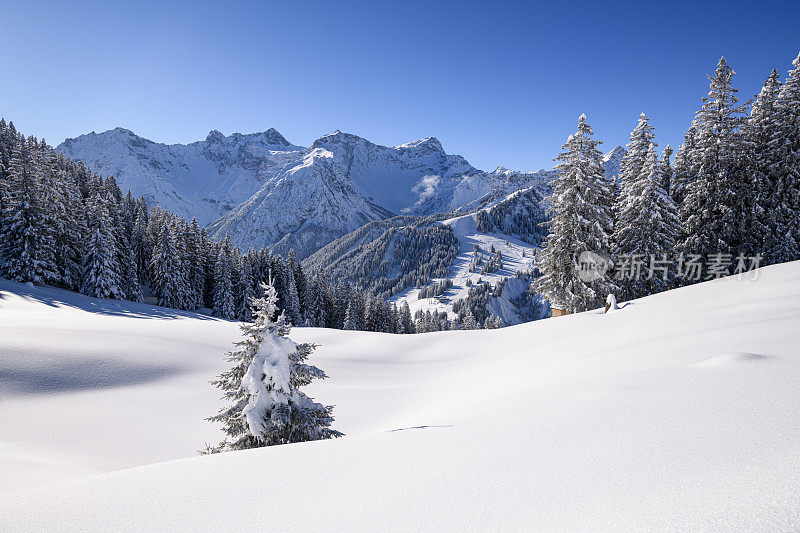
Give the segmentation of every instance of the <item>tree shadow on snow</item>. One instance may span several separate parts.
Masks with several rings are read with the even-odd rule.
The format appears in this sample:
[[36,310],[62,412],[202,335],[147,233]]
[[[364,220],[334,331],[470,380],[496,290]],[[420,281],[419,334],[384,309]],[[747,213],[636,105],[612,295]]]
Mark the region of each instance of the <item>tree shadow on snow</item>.
[[184,311],[142,303],[138,303],[125,300],[115,300],[95,298],[62,289],[45,286],[36,286],[15,282],[0,278],[0,304],[7,296],[6,291],[25,299],[53,307],[70,307],[88,312],[112,316],[119,316],[148,319],[168,319],[191,318],[203,320],[221,320],[216,318],[196,312]]
[[0,367],[0,397],[75,391],[96,390],[105,388],[139,384],[158,381],[183,372],[181,367],[154,364],[150,365],[112,360],[94,359],[96,360],[66,361],[59,361],[50,366],[42,368],[21,368],[17,367],[5,368]]

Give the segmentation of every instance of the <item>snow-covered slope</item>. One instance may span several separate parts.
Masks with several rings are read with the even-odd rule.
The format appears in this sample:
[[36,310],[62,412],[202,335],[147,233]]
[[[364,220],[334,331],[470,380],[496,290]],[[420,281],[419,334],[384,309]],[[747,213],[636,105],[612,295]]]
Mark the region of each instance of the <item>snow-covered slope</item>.
[[[509,278],[502,299],[494,301],[494,308],[489,310],[507,325],[520,323],[521,321],[511,301],[527,290],[530,283],[514,278],[515,272],[529,272],[533,270],[533,260],[535,248],[531,245],[514,237],[500,234],[479,232],[476,228],[475,215],[466,215],[442,222],[451,227],[460,244],[460,252],[453,262],[451,270],[447,277],[436,278],[431,282],[438,283],[448,279],[454,285],[438,298],[419,298],[420,288],[409,288],[390,300],[400,305],[404,302],[408,302],[413,316],[418,310],[446,312],[453,318],[453,303],[467,297],[471,286],[476,285],[480,282],[495,285],[505,278]],[[489,258],[491,249],[501,252],[503,259],[503,268],[490,273],[481,273],[479,269],[471,272],[470,267],[474,257],[473,249],[475,245],[479,246],[485,259]]]
[[400,214],[424,215],[456,211],[467,212],[552,176],[552,171],[512,172],[501,167],[490,173],[475,169],[461,156],[447,154],[438,140],[433,137],[393,147],[377,145],[355,135],[339,132],[324,136],[306,148],[292,145],[273,129],[261,133],[225,136],[213,130],[205,140],[185,145],[164,145],[144,139],[127,130],[118,128],[98,134],[92,133],[65,141],[56,149],[75,159],[79,159],[98,172],[115,176],[121,188],[188,218],[196,216],[201,224],[209,224],[217,238],[230,234],[234,243],[244,248],[271,246],[283,254],[293,247],[300,257],[308,256],[325,244],[369,222]]
[[[530,276],[518,278],[517,273],[530,274],[534,268],[533,261],[536,247],[540,245],[546,231],[540,224],[547,219],[541,202],[548,189],[540,183],[510,194],[499,200],[484,199],[487,205],[469,214],[452,217],[398,217],[369,224],[326,245],[306,260],[303,266],[310,272],[323,272],[328,278],[356,284],[398,304],[408,302],[412,313],[438,310],[454,317],[454,303],[468,296],[472,287],[482,284],[491,284],[495,289],[502,280],[508,280],[498,297],[487,303],[487,311],[508,325],[539,318],[540,314],[535,313],[536,298],[521,298],[530,286]],[[443,294],[420,298],[421,292],[445,281],[453,285]],[[499,252],[503,267],[489,270],[487,264]],[[479,247],[480,264],[475,265],[475,246]]]
[[[757,281],[724,278],[637,300],[606,316],[597,311],[488,331],[458,331],[406,336],[313,329],[293,330],[295,340],[321,342],[313,360],[331,376],[309,390],[316,399],[335,405],[336,427],[349,435],[342,439],[199,457],[191,452],[217,436],[204,417],[215,409],[217,391],[205,382],[225,366],[221,353],[238,335],[234,324],[127,303],[113,304],[51,290],[0,281],[0,367],[4,389],[0,398],[0,484],[7,491],[0,500],[0,530],[216,530],[264,528],[279,530],[640,530],[793,531],[800,518],[800,262],[763,268]],[[187,458],[113,472],[109,471],[182,456]],[[15,490],[80,476],[77,480],[52,486]]]
[[[536,302],[520,297],[530,289],[530,276],[517,277],[519,273],[529,274],[534,271],[535,264],[534,257],[542,235],[530,231],[544,231],[538,224],[546,219],[540,204],[541,196],[538,187],[534,186],[512,194],[495,204],[472,213],[439,222],[452,229],[454,236],[459,240],[459,253],[454,259],[447,276],[433,279],[432,284],[448,281],[452,286],[439,297],[420,298],[421,288],[409,288],[391,299],[399,305],[407,301],[413,315],[418,311],[439,311],[454,319],[453,304],[468,297],[471,289],[481,284],[489,284],[494,288],[503,283],[499,296],[489,298],[486,307],[487,313],[501,319],[505,325],[513,325],[539,318],[542,313],[533,313]],[[493,255],[499,253],[502,260],[502,268],[491,270],[484,268]],[[481,264],[476,265],[476,258],[481,259]],[[514,215],[519,216],[523,219],[518,221]]]

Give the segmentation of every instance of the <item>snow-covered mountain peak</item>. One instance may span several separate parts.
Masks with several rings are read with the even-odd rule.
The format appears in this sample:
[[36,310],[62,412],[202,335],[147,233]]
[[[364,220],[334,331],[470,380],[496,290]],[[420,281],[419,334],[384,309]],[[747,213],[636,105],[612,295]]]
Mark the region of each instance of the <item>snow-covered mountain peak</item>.
[[122,127],[117,127],[112,130],[116,134],[134,137],[136,137],[136,134],[130,130]]
[[213,142],[221,142],[224,140],[225,136],[220,131],[216,130],[211,130],[206,138],[206,141]]
[[355,134],[342,132],[341,130],[337,130],[332,133],[325,135],[315,140],[312,144],[310,148],[324,147],[334,145],[371,144],[369,141]]
[[625,154],[627,150],[623,147],[618,145],[614,148],[603,155],[603,162],[607,162],[613,159],[621,159]]
[[440,141],[435,137],[428,137],[396,146],[397,149],[421,149],[439,152],[443,154],[445,153]]
[[226,136],[217,130],[212,130],[206,138],[205,142],[210,144],[231,145],[237,145],[250,143],[259,145],[274,151],[293,151],[302,150],[304,147],[293,145],[282,136],[275,128],[270,128],[263,132],[259,132],[244,134],[235,132],[228,136]]
[[617,146],[604,154],[603,159],[604,172],[606,179],[612,179],[612,177],[619,175],[620,170],[620,166],[622,159],[627,152],[625,148],[621,146]]

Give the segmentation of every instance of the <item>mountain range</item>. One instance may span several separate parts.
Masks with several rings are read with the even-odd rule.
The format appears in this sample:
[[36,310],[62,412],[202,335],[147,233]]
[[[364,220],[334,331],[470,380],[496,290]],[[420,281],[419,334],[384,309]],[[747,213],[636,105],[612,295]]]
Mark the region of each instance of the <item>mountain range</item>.
[[[147,140],[126,129],[118,128],[97,134],[93,132],[63,141],[56,149],[100,173],[113,175],[121,188],[188,219],[195,216],[217,239],[229,235],[234,243],[243,248],[267,246],[282,254],[293,248],[299,257],[306,257],[329,242],[369,222],[399,215],[427,215],[444,212],[469,212],[500,199],[517,190],[551,179],[554,171],[518,172],[499,167],[491,173],[476,169],[461,156],[447,154],[435,136],[391,147],[378,145],[358,136],[338,131],[322,137],[307,147],[293,145],[274,129],[252,134],[233,133],[227,137],[215,129],[201,142],[168,145]],[[607,154],[606,170],[615,174],[624,149],[618,147]]]

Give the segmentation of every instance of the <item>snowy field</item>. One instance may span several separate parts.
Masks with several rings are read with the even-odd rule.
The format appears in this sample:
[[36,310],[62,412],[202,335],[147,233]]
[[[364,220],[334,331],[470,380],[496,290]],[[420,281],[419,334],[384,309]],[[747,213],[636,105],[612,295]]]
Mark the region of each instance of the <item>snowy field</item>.
[[316,400],[336,405],[334,427],[348,434],[346,438],[200,457],[194,452],[222,435],[204,419],[219,407],[218,392],[206,382],[226,367],[222,354],[239,335],[235,324],[146,305],[102,301],[52,289],[36,288],[0,280],[0,525],[0,530],[395,530],[732,530],[789,531],[800,530],[800,262],[761,269],[758,281],[719,280],[637,300],[606,316],[596,311],[495,330],[459,331],[406,336],[313,329],[293,329],[292,339],[322,343],[312,360],[332,378],[309,388]]

